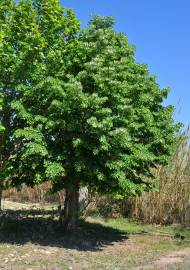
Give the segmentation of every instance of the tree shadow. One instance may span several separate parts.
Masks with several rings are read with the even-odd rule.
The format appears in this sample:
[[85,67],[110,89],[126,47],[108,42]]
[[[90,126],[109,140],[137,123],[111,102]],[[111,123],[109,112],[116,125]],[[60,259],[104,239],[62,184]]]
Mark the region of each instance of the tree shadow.
[[23,245],[29,242],[33,244],[44,246],[59,247],[69,249],[73,249],[81,251],[93,251],[102,250],[105,246],[112,245],[116,242],[121,241],[128,239],[126,232],[121,231],[110,227],[105,226],[99,223],[92,223],[82,220],[79,221],[79,225],[76,231],[72,233],[64,233],[58,222],[58,212],[54,210],[40,210],[7,210],[0,213],[0,243],[5,243],[12,244]]

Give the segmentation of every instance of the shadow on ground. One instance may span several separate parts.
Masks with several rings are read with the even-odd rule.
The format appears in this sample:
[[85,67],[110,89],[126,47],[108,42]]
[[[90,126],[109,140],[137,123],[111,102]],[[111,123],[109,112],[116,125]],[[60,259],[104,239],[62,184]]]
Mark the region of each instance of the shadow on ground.
[[0,213],[0,243],[14,244],[23,245],[29,242],[33,244],[44,246],[60,247],[68,249],[73,249],[81,251],[91,251],[102,250],[106,246],[111,245],[115,242],[122,241],[126,240],[128,238],[125,232],[119,230],[104,226],[98,223],[90,223],[84,220],[80,220],[78,228],[75,233],[64,233],[61,228],[58,221],[58,213],[54,210],[7,210]]

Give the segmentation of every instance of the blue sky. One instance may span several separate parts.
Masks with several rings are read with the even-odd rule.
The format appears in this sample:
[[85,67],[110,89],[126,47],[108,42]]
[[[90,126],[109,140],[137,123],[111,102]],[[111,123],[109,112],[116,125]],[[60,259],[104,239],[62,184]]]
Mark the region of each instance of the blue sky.
[[157,76],[159,84],[163,87],[170,87],[172,90],[165,104],[173,104],[176,108],[175,117],[177,121],[182,121],[186,128],[190,122],[190,47],[190,18],[189,14],[190,8],[190,0],[184,0],[180,1],[176,0],[159,0],[155,1],[149,0],[90,0],[60,0],[63,6],[72,8],[82,22],[82,26],[85,26],[93,14],[102,15],[111,15],[115,17],[116,23],[115,28],[117,31],[126,33],[130,43],[136,46],[136,58],[138,62],[149,64],[149,71]]

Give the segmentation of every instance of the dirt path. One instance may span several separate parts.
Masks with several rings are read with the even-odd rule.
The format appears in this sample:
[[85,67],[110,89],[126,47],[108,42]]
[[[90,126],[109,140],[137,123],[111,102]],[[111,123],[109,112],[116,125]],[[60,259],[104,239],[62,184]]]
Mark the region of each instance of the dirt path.
[[143,265],[135,268],[135,270],[150,270],[154,269],[159,270],[174,269],[178,269],[182,270],[182,269],[186,270],[190,269],[190,248],[185,248],[187,249],[172,252],[166,255],[163,255],[154,261],[153,261],[148,264]]

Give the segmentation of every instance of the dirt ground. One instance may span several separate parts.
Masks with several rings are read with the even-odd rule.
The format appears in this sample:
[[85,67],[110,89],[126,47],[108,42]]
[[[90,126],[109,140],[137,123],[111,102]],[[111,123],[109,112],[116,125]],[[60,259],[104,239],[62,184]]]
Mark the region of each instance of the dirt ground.
[[162,270],[166,269],[171,270],[175,270],[179,269],[184,270],[189,270],[190,268],[190,248],[188,248],[178,251],[171,252],[167,254],[164,254],[160,256],[155,260],[147,264],[142,265],[138,267],[135,267],[136,270],[142,270],[147,269],[151,270],[155,269]]
[[160,270],[169,269],[167,270],[190,269],[190,247],[180,251],[176,251],[165,254],[157,254],[153,252],[146,255],[142,250],[142,246],[138,244],[133,239],[129,240],[126,240],[121,243],[114,243],[110,246],[103,247],[102,250],[92,251],[82,251],[75,249],[66,249],[62,247],[41,246],[28,243],[24,245],[5,245],[1,246],[0,263],[0,269],[25,270],[80,270],[84,269],[95,270],[105,269],[122,270],[128,269],[137,270],[154,270],[152,269]]
[[[132,229],[123,219],[121,224],[116,220],[111,225],[107,222],[102,223],[97,219],[91,219],[81,222],[79,229],[75,234],[69,235],[65,235],[57,226],[56,216],[55,212],[56,206],[45,205],[45,210],[39,205],[28,205],[11,202],[4,202],[4,208],[6,211],[1,214],[0,225],[0,269],[13,270],[107,270],[154,270],[178,270],[190,270],[190,245],[189,240],[185,243],[175,239],[166,235],[143,233],[144,227],[137,227],[132,234]],[[122,229],[126,227],[126,232]]]

